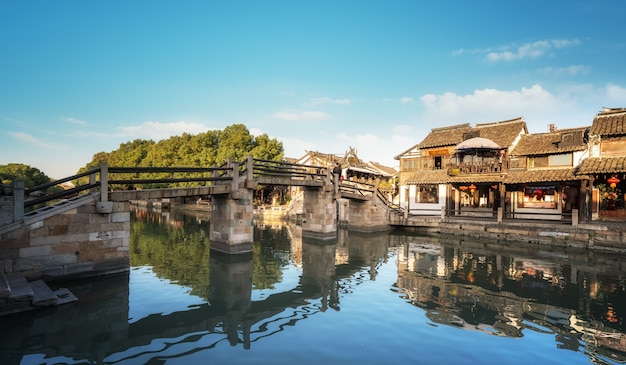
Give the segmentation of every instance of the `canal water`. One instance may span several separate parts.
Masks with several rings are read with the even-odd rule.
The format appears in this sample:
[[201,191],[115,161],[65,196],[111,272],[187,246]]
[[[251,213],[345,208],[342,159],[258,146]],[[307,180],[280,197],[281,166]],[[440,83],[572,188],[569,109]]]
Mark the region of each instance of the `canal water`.
[[622,364],[626,362],[626,260],[619,255],[576,251],[545,247],[465,241],[442,237],[427,237],[398,232],[369,234],[339,230],[337,238],[326,242],[304,237],[298,225],[257,221],[252,254],[231,256],[210,252],[207,216],[138,210],[133,213],[130,254],[132,268],[127,274],[55,284],[72,290],[80,301],[54,308],[0,318],[0,364],[357,364]]

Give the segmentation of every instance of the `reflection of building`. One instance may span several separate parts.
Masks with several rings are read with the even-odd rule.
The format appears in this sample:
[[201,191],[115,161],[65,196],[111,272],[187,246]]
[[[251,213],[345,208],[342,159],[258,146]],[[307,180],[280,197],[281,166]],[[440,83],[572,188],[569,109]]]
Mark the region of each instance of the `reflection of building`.
[[[624,281],[614,282],[611,276],[603,277],[588,270],[597,270],[601,272],[608,268],[589,266],[584,271],[581,267],[589,263],[583,258],[578,266],[574,255],[566,260],[567,264],[554,264],[528,252],[526,256],[512,257],[504,249],[499,255],[486,250],[483,245],[477,244],[475,249],[440,243],[437,239],[425,237],[407,237],[398,250],[398,278],[397,285],[409,299],[411,303],[424,309],[428,318],[436,323],[499,336],[520,337],[527,331],[538,331],[542,333],[553,333],[559,346],[576,351],[584,347],[586,353],[603,355],[624,362],[626,345],[626,323],[623,323],[626,295],[623,291]],[[600,302],[594,298],[604,298]]]

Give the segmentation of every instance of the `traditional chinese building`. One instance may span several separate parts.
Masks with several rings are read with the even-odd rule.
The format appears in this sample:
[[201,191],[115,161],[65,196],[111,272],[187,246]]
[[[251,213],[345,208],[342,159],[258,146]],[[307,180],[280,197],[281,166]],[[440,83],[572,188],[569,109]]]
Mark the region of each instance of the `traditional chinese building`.
[[589,179],[583,183],[591,189],[584,189],[590,195],[586,197],[589,207],[583,211],[587,220],[598,219],[626,219],[626,213],[624,207],[624,194],[626,190],[626,108],[605,108],[595,116],[589,134],[590,155],[582,163],[577,173],[585,176]]
[[482,124],[471,127],[469,123],[449,127],[435,128],[421,142],[395,157],[400,161],[400,204],[410,214],[425,215],[440,214],[442,206],[451,214],[479,215],[492,216],[495,208],[499,206],[500,186],[508,169],[508,152],[512,149],[522,136],[528,133],[525,121],[521,117],[511,120]]
[[515,147],[509,154],[508,170],[504,179],[505,203],[504,210],[508,217],[514,218],[560,220],[569,216],[580,208],[580,192],[586,177],[577,174],[577,167],[588,155],[587,135],[589,127],[570,128],[560,130],[551,125],[549,132],[523,135]]
[[500,211],[505,218],[553,220],[591,221],[595,219],[614,220],[626,220],[626,108],[605,108],[595,116],[592,126],[562,129],[550,125],[547,133],[528,134],[523,118],[487,124],[479,124],[474,127],[467,124],[432,129],[423,141],[395,157],[400,161],[400,205],[411,215],[439,215],[444,208],[446,216],[460,215],[486,217],[493,217]]

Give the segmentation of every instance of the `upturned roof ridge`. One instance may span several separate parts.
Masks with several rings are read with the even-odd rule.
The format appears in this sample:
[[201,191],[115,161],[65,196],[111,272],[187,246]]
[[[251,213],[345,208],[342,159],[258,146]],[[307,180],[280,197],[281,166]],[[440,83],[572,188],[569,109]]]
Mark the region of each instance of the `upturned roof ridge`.
[[478,123],[474,126],[477,128],[488,126],[499,125],[503,124],[514,123],[525,122],[523,116],[519,117],[507,120],[493,122],[483,123]]
[[434,128],[431,129],[432,132],[439,131],[451,130],[455,129],[466,128],[471,128],[470,123],[463,123],[465,124],[461,124],[450,126],[449,126]]

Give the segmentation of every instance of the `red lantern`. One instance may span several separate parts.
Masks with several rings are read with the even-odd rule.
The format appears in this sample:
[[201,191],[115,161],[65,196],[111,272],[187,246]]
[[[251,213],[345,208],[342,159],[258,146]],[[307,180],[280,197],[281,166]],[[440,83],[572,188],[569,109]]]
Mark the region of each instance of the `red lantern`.
[[476,191],[476,186],[473,184],[472,183],[469,187],[471,193],[474,193],[475,189]]
[[469,188],[466,186],[461,186],[460,185],[459,190],[464,191],[465,191]]
[[607,183],[609,183],[611,188],[615,188],[616,186],[620,181],[616,176],[613,176],[607,180]]

